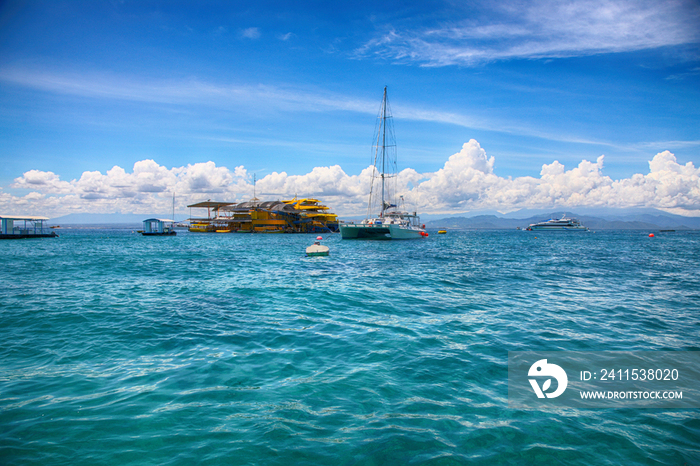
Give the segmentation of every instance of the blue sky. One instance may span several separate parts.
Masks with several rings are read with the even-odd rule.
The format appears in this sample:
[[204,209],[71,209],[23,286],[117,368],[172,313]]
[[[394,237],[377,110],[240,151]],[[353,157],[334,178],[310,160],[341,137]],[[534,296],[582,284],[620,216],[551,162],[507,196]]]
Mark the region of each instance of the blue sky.
[[364,212],[373,132],[384,85],[388,86],[398,147],[401,187],[422,212],[441,213],[561,206],[654,207],[688,215],[700,215],[700,4],[696,1],[589,1],[525,2],[296,2],[72,1],[10,1],[0,4],[0,209],[5,213],[41,213],[52,216],[73,212],[163,212],[174,189],[179,195],[178,209],[199,199],[246,200],[252,196],[253,173],[266,196],[312,195],[322,198],[342,214]]

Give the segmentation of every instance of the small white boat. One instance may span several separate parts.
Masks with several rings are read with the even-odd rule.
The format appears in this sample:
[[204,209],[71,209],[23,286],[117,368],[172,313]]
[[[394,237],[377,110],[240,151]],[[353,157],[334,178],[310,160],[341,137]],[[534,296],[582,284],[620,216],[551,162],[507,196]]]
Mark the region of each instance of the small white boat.
[[329,247],[320,244],[320,240],[322,240],[322,236],[319,236],[312,246],[306,247],[306,252],[307,256],[329,256]]

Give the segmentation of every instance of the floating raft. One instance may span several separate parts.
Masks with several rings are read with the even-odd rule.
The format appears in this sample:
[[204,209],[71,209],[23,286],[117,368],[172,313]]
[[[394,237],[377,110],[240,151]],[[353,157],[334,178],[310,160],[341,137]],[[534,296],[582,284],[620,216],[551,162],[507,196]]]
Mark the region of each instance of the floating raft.
[[151,219],[147,219],[143,221],[143,230],[139,232],[145,236],[172,236],[176,235],[173,225],[175,220],[167,219],[161,219],[153,218]]
[[48,219],[47,217],[31,216],[0,215],[0,239],[13,239],[36,238],[40,238],[59,237],[56,233],[46,226],[45,223]]

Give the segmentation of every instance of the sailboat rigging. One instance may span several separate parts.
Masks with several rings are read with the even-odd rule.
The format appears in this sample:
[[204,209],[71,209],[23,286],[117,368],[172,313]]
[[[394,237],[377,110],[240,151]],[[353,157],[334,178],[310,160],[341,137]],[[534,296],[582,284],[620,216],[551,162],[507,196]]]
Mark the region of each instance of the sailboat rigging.
[[[420,223],[420,219],[416,212],[411,213],[404,211],[403,195],[397,199],[396,175],[398,171],[397,164],[395,137],[393,131],[392,118],[388,103],[387,90],[385,85],[376,131],[375,147],[373,159],[373,169],[369,193],[369,199],[366,218],[359,224],[340,224],[340,230],[343,239],[412,239],[429,236]],[[376,188],[380,188],[380,196],[375,195],[375,187],[378,183]],[[378,215],[373,218],[371,213],[379,211]]]

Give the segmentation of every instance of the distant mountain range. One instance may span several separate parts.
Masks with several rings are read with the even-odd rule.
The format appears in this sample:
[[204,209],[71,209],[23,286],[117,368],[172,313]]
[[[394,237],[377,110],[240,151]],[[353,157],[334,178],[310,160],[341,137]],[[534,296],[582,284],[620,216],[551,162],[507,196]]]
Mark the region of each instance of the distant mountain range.
[[[526,228],[529,224],[544,221],[553,218],[559,218],[564,214],[568,217],[577,218],[591,230],[648,230],[671,229],[677,230],[700,229],[700,217],[688,217],[670,214],[654,209],[619,209],[595,210],[581,208],[578,212],[560,211],[552,212],[525,210],[503,214],[494,213],[454,216],[440,218],[435,214],[422,216],[427,228],[468,229],[507,229]],[[77,213],[51,219],[49,223],[53,225],[79,225],[140,224],[146,218],[170,218],[173,214],[77,214]],[[177,213],[176,220],[183,220],[186,215]],[[352,218],[340,217],[344,220],[361,220],[361,218]]]
[[[49,225],[84,225],[99,224],[103,225],[114,224],[140,224],[145,220],[151,218],[166,218],[168,219],[172,217],[172,213],[168,214],[119,214],[117,213],[111,214],[76,213],[54,218],[50,218]],[[176,220],[183,220],[186,215],[177,215]]]
[[479,215],[468,217],[450,217],[426,222],[426,228],[451,229],[459,230],[464,229],[508,229],[525,228],[530,224],[544,221],[554,218],[561,218],[563,214],[580,220],[582,224],[593,230],[658,230],[662,229],[689,230],[700,229],[700,217],[686,217],[657,211],[653,213],[631,213],[625,214],[623,209],[615,215],[603,214],[597,216],[589,215],[580,215],[574,212],[564,212],[560,211],[547,214],[534,215],[527,218],[509,218],[505,216],[489,215]]

